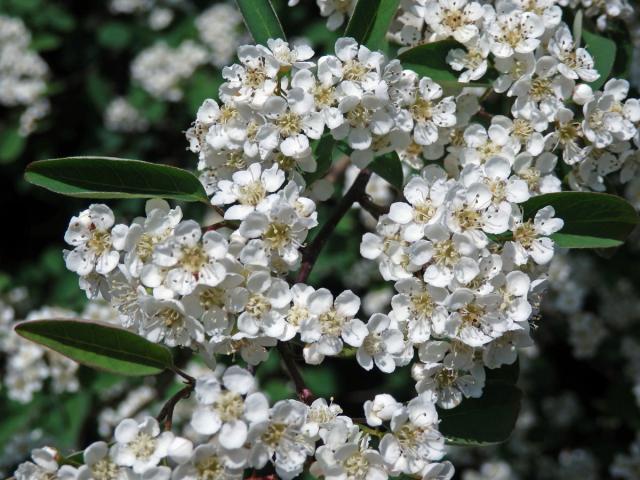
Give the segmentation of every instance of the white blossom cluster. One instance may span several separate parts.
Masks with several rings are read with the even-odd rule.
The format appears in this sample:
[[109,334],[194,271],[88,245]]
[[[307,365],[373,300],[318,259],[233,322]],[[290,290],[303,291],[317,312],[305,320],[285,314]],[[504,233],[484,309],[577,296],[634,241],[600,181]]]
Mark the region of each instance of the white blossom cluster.
[[196,18],[195,22],[201,42],[207,46],[210,51],[210,61],[215,67],[220,68],[227,65],[232,61],[237,49],[240,45],[246,35],[244,29],[242,15],[235,6],[229,3],[218,3],[205,10]]
[[186,40],[174,49],[163,42],[158,42],[139,53],[131,64],[131,76],[137,82],[151,95],[161,100],[172,102],[179,101],[183,95],[181,83],[190,77],[198,67],[206,62],[208,57],[207,50],[200,45],[190,40]]
[[[570,167],[569,182],[572,189],[604,190],[604,177],[620,170],[620,182],[626,183],[632,178],[621,171],[630,169],[637,150],[638,138],[636,125],[640,119],[638,99],[628,99],[629,85],[626,80],[610,79],[600,91],[593,91],[588,84],[598,78],[592,55],[575,41],[569,27],[562,20],[561,2],[555,0],[526,2],[518,0],[498,0],[495,4],[472,1],[426,0],[410,0],[403,3],[403,10],[398,17],[394,38],[403,44],[409,46],[449,39],[459,42],[460,46],[449,51],[447,61],[453,70],[460,72],[459,81],[465,83],[482,80],[491,69],[497,73],[497,79],[493,81],[493,92],[513,99],[507,124],[499,117],[492,118],[492,126],[497,123],[507,128],[508,136],[523,145],[522,153],[529,154],[542,174],[549,174],[559,156]],[[459,157],[460,147],[454,144],[448,148],[453,162],[466,160]],[[605,2],[584,2],[595,5],[603,6]],[[606,2],[607,6],[621,3]]]
[[147,23],[152,30],[161,30],[167,27],[173,22],[175,15],[175,10],[183,6],[185,0],[110,0],[109,5],[109,9],[113,14],[124,15],[142,14],[147,16]]
[[244,469],[260,469],[269,464],[273,465],[279,478],[292,479],[301,473],[306,462],[313,460],[309,470],[315,477],[340,478],[383,478],[403,472],[420,475],[426,480],[449,480],[454,473],[450,462],[437,462],[444,454],[444,439],[437,429],[438,417],[433,404],[428,397],[420,396],[403,405],[388,395],[381,395],[365,405],[368,425],[375,426],[389,424],[389,430],[379,439],[379,451],[373,448],[369,434],[349,417],[342,415],[342,409],[336,404],[319,398],[308,405],[296,400],[281,400],[270,407],[266,396],[258,390],[255,380],[248,371],[237,366],[231,366],[218,374],[212,372],[198,378],[195,387],[197,404],[191,419],[191,426],[201,437],[201,441],[194,443],[169,431],[162,431],[157,421],[149,416],[139,421],[126,417],[116,426],[113,445],[100,441],[85,448],[83,466],[59,465],[56,451],[49,447],[33,450],[32,461],[21,464],[15,473],[16,480],[32,480],[38,478],[77,480],[104,478],[131,478],[187,480],[199,478],[243,478]]
[[145,131],[148,127],[148,122],[136,108],[123,97],[117,97],[112,100],[105,109],[104,118],[104,123],[106,128],[111,131],[118,132],[132,133]]
[[25,107],[19,121],[19,134],[26,137],[35,130],[37,121],[46,116],[50,108],[49,103],[45,96],[46,92],[49,68],[45,61],[35,52],[30,49],[31,35],[21,19],[0,15],[0,105],[7,107]]
[[[50,382],[51,389],[56,393],[79,391],[79,383],[76,375],[78,364],[59,354],[32,342],[26,340],[16,334],[13,329],[15,322],[15,312],[10,302],[1,299],[0,304],[0,352],[6,359],[3,372],[2,386],[6,391],[8,398],[21,403],[29,403],[37,393],[43,390],[46,382]],[[58,307],[43,307],[27,314],[23,320],[35,320],[69,318],[77,317],[76,312]],[[101,303],[90,302],[82,314],[83,318],[90,319],[98,318],[103,321],[113,320],[114,311],[108,306]]]

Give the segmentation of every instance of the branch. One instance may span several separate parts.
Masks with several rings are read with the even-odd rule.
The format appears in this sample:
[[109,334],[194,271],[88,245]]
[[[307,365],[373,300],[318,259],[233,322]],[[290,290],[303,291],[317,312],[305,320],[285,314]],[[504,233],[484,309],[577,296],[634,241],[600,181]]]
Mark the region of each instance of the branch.
[[314,396],[311,390],[307,386],[287,345],[279,341],[277,347],[284,364],[287,372],[294,383],[298,397],[303,403],[310,404],[314,400]]
[[361,207],[370,214],[377,220],[381,215],[388,213],[388,208],[384,206],[374,203],[368,195],[363,195],[358,201]]
[[186,386],[182,389],[174,394],[165,404],[156,418],[158,422],[163,422],[164,428],[167,431],[171,430],[172,426],[173,414],[175,407],[180,400],[188,398],[195,389],[196,381],[195,379],[179,368],[175,367],[172,370],[186,380]]
[[332,215],[322,227],[312,242],[304,250],[301,266],[297,278],[297,282],[305,283],[318,257],[320,252],[343,216],[347,213],[354,203],[364,197],[366,186],[371,175],[370,171],[365,169],[361,171],[350,188],[337,205]]

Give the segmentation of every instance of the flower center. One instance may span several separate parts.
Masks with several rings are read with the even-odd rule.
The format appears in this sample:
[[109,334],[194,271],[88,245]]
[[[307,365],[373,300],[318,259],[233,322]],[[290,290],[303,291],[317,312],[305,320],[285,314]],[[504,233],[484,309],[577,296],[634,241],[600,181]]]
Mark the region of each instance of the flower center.
[[366,66],[359,62],[355,60],[348,60],[343,67],[343,79],[351,81],[361,81],[368,72],[369,70]]
[[342,327],[346,319],[341,315],[334,309],[332,309],[327,312],[320,315],[319,320],[321,324],[322,333],[327,335],[334,336],[340,336],[342,332]]
[[358,480],[366,478],[369,470],[369,464],[367,459],[362,452],[358,451],[345,460],[343,465],[345,470],[347,474],[347,479],[352,480],[350,479]]
[[478,211],[471,208],[463,208],[454,212],[454,216],[462,230],[478,229],[480,226],[481,213]]
[[477,327],[481,325],[481,320],[485,312],[485,308],[482,306],[473,303],[465,305],[460,311],[463,325]]
[[534,131],[534,129],[530,122],[524,119],[519,118],[514,120],[513,127],[513,134],[522,142],[526,141],[530,137]]
[[433,218],[436,212],[436,209],[430,200],[426,200],[414,206],[414,218],[415,222],[420,223],[426,223]]
[[530,249],[534,241],[537,237],[537,233],[535,227],[532,222],[529,220],[520,225],[516,228],[513,235],[516,242],[526,249]]
[[444,388],[451,387],[455,382],[458,376],[457,371],[449,368],[442,368],[434,377],[435,381],[440,388]]
[[447,26],[450,30],[454,31],[464,26],[467,22],[465,17],[460,10],[447,10],[442,19],[442,23]]
[[309,312],[307,308],[298,305],[294,305],[289,311],[287,317],[288,322],[294,326],[299,326],[303,320],[309,317]]
[[433,105],[431,101],[418,96],[415,101],[410,107],[410,111],[414,119],[419,122],[426,122],[432,119],[433,114],[432,109]]
[[151,257],[155,243],[154,237],[147,233],[143,233],[140,237],[137,243],[136,248],[136,252],[138,256],[143,262],[147,262]]
[[182,313],[170,307],[165,307],[159,311],[156,315],[164,324],[168,328],[178,328],[182,326],[184,319]]
[[263,442],[270,446],[274,448],[279,444],[281,440],[285,435],[287,427],[284,423],[271,423],[263,434],[262,437]]
[[434,258],[436,263],[441,265],[450,266],[456,265],[460,258],[460,254],[457,249],[453,240],[449,239],[441,242],[439,242],[434,245]]
[[213,456],[206,459],[202,460],[195,465],[196,470],[198,473],[198,480],[215,480],[219,479],[224,478],[224,467],[217,457]]
[[423,292],[416,293],[411,296],[412,306],[413,311],[417,317],[422,318],[430,318],[432,315],[434,310],[435,304],[430,294],[426,291],[421,291]]
[[101,255],[109,251],[112,245],[110,233],[108,231],[100,230],[94,230],[91,235],[91,238],[88,240],[87,245],[90,249],[94,251],[97,255]]
[[302,125],[301,117],[297,114],[293,112],[287,112],[280,115],[277,120],[276,124],[280,131],[283,136],[289,136],[293,135],[297,133],[301,130],[301,123]]
[[254,317],[259,318],[267,312],[270,308],[270,302],[261,294],[254,294],[250,296],[250,297],[244,310]]
[[346,116],[349,122],[352,127],[365,127],[369,122],[371,118],[371,111],[360,104],[355,107],[355,108],[348,112]]
[[241,396],[237,393],[230,391],[225,391],[219,395],[213,406],[222,421],[225,422],[236,420],[244,413],[244,404]]
[[208,261],[209,257],[200,245],[193,246],[186,246],[182,247],[182,251],[181,264],[186,270],[194,274],[200,272],[202,268]]
[[326,86],[318,85],[313,89],[313,93],[315,102],[318,107],[328,107],[334,104],[334,88],[330,86]]
[[148,434],[143,432],[139,432],[137,436],[129,445],[130,449],[136,458],[144,460],[148,459],[155,451],[156,445],[156,440]]
[[362,345],[366,353],[372,356],[382,351],[382,340],[379,334],[374,333],[368,335],[364,340]]
[[532,81],[530,89],[530,95],[534,101],[540,101],[548,97],[553,95],[553,91],[551,87],[551,83],[550,79],[544,78],[537,78]]
[[245,85],[251,88],[256,89],[262,86],[267,78],[266,71],[262,68],[247,68],[245,78]]
[[263,200],[266,194],[266,190],[260,181],[256,181],[240,187],[239,192],[238,199],[241,204],[255,207],[257,205]]
[[215,307],[223,307],[225,303],[225,293],[224,289],[217,287],[209,287],[201,291],[199,298],[201,307],[205,310],[210,310]]
[[120,471],[119,467],[108,458],[104,458],[93,465],[91,469],[92,475],[93,480],[118,480],[120,475]]
[[266,241],[270,244],[272,248],[277,249],[281,249],[290,243],[291,227],[288,225],[280,223],[271,223],[268,227],[263,236]]

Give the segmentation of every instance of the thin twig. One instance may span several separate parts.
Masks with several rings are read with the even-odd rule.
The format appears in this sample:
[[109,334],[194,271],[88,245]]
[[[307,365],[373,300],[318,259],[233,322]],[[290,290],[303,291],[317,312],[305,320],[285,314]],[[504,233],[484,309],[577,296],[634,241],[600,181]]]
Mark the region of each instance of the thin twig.
[[334,210],[333,214],[322,227],[314,239],[304,250],[301,266],[297,278],[297,282],[305,283],[318,257],[320,252],[324,246],[339,222],[352,206],[356,202],[363,198],[366,186],[372,173],[366,169],[361,171],[350,188]]
[[174,366],[172,370],[175,373],[182,377],[186,380],[188,384],[193,385],[195,386],[196,380],[195,378],[189,375],[178,367]]
[[180,400],[188,398],[195,388],[195,384],[189,384],[172,396],[164,405],[157,417],[158,422],[163,422],[164,428],[167,431],[171,430],[172,426],[173,414],[175,407]]
[[381,215],[388,213],[388,208],[384,206],[374,203],[371,198],[367,195],[363,195],[358,201],[361,207],[370,214],[377,220]]
[[298,397],[303,403],[310,404],[314,400],[314,396],[311,390],[307,386],[287,345],[281,342],[279,342],[277,346],[279,352],[285,366],[286,371],[294,383]]

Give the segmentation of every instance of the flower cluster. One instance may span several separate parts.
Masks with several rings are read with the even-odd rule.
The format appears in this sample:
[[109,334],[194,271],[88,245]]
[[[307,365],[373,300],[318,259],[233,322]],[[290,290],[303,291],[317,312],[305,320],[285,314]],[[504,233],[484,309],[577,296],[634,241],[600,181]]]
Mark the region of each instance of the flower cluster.
[[104,115],[104,123],[106,128],[111,131],[129,133],[145,131],[148,127],[148,122],[136,108],[123,97],[117,97],[112,100],[106,108]]
[[211,51],[210,61],[216,67],[221,68],[229,64],[232,60],[238,47],[241,43],[244,36],[243,23],[242,16],[235,6],[228,3],[220,3],[212,6],[203,12],[196,18],[195,23],[201,40]]
[[403,405],[387,395],[379,396],[365,405],[368,424],[374,426],[390,423],[390,430],[380,440],[379,451],[375,449],[367,430],[343,414],[339,405],[319,398],[309,405],[295,400],[282,400],[271,406],[264,394],[258,391],[255,379],[248,371],[235,365],[223,370],[198,377],[195,387],[197,404],[191,420],[192,427],[201,437],[195,442],[161,429],[158,421],[151,417],[141,419],[125,418],[116,426],[113,445],[100,441],[92,444],[84,450],[84,464],[79,468],[69,465],[59,465],[57,452],[49,447],[33,450],[33,461],[21,464],[15,474],[16,480],[31,480],[35,478],[61,478],[71,480],[95,478],[134,478],[135,473],[143,478],[184,480],[196,478],[242,478],[246,468],[260,469],[272,463],[279,477],[288,480],[299,475],[307,461],[316,455],[310,469],[317,477],[343,476],[347,478],[387,478],[388,474],[410,473],[423,475],[426,480],[450,479],[454,470],[449,462],[437,463],[444,453],[444,438],[437,430],[438,414],[429,398],[420,396]]
[[20,126],[19,131],[22,136],[27,136],[35,130],[37,121],[45,116],[49,110],[49,102],[45,97],[47,85],[46,81],[49,71],[49,67],[39,55],[30,49],[31,36],[21,19],[0,15],[0,105],[7,107],[26,107],[20,118]]

